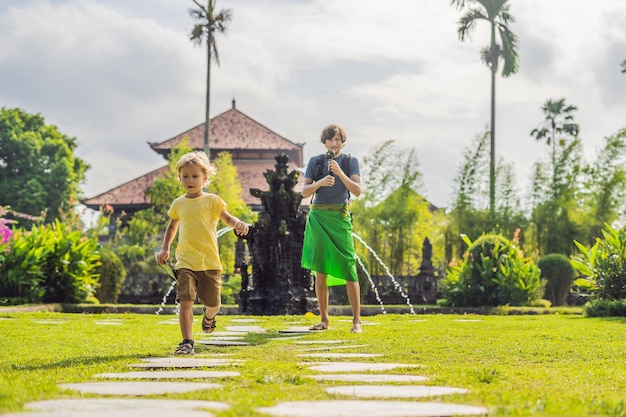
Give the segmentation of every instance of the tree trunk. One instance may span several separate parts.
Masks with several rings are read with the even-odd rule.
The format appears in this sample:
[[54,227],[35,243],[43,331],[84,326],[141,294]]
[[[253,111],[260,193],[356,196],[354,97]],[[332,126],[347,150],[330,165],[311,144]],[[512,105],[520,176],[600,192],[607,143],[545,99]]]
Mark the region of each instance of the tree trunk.
[[494,51],[496,51],[495,32],[495,26],[492,21],[491,30],[491,40],[490,53],[492,61],[491,64],[491,98],[490,143],[490,212],[493,218],[495,212],[495,132],[495,80],[498,67],[499,54]]
[[211,159],[209,143],[210,131],[210,91],[211,69],[211,51],[210,36],[207,39],[207,78],[206,87],[205,120],[204,145],[204,151],[207,155],[209,159]]

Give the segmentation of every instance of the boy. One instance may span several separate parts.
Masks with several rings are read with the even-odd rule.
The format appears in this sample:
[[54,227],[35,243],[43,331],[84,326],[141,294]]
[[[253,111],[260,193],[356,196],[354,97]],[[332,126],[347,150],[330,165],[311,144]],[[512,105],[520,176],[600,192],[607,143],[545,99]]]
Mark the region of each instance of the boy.
[[177,174],[185,190],[185,194],[175,199],[168,210],[169,221],[164,235],[162,247],[156,255],[157,264],[162,265],[170,258],[170,247],[178,230],[178,242],[176,254],[177,300],[180,304],[179,322],[183,340],[175,350],[175,354],[188,355],[194,353],[193,326],[193,307],[196,297],[204,306],[203,310],[202,329],[204,333],[212,333],[216,326],[216,316],[219,312],[220,306],[221,277],[222,267],[219,255],[216,232],[217,224],[220,219],[228,226],[234,228],[238,235],[247,235],[249,226],[228,212],[224,201],[217,195],[203,192],[203,187],[208,184],[209,177],[215,173],[205,152],[195,151],[183,155],[176,165]]

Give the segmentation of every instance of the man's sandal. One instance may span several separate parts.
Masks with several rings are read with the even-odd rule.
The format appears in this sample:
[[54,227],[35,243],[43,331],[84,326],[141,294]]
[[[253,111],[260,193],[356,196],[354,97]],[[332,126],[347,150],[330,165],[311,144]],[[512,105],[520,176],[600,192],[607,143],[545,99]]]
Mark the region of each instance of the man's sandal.
[[317,324],[310,327],[309,330],[316,331],[321,331],[326,330],[328,329],[328,325],[320,322],[320,323]]
[[211,318],[206,317],[206,305],[203,310],[202,329],[203,333],[211,333],[215,330],[216,326],[216,321],[215,317]]
[[190,355],[194,353],[194,341],[189,339],[184,339],[178,346],[174,353],[177,355]]

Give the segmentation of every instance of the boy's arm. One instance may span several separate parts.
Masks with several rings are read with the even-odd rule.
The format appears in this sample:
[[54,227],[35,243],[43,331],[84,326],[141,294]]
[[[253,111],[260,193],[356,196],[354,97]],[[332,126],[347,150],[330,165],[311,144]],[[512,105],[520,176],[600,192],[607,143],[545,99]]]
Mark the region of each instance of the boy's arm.
[[178,227],[179,220],[170,218],[169,222],[166,228],[161,249],[156,255],[156,260],[159,265],[163,265],[169,259],[170,255],[170,248],[176,234]]
[[245,223],[236,217],[232,215],[225,209],[221,213],[220,218],[228,227],[232,227],[238,235],[244,236],[248,234],[249,230],[249,225]]

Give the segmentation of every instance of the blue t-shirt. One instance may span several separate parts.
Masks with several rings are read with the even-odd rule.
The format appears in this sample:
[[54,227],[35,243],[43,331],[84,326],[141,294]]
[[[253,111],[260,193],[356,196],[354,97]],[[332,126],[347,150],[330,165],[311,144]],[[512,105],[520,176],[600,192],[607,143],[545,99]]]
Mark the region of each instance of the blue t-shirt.
[[[312,203],[317,204],[339,204],[348,202],[349,197],[349,193],[342,181],[336,178],[334,185],[330,187],[320,187],[315,194]],[[345,162],[341,163],[345,158],[350,158],[349,170],[346,174],[349,176],[356,175],[360,175],[359,165],[357,158],[342,153],[335,159],[341,168]],[[309,159],[305,173],[305,178],[316,180],[314,177],[315,166],[317,161],[317,155]],[[329,161],[325,154],[322,165],[321,179],[329,174],[328,165]]]

